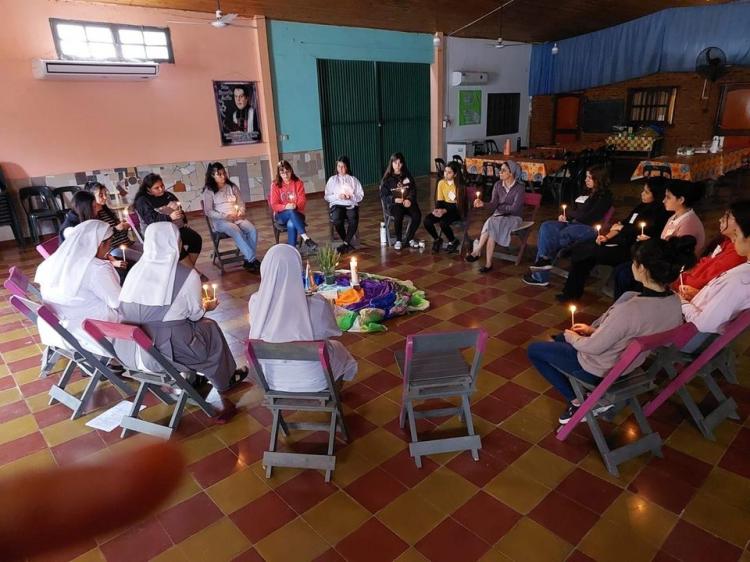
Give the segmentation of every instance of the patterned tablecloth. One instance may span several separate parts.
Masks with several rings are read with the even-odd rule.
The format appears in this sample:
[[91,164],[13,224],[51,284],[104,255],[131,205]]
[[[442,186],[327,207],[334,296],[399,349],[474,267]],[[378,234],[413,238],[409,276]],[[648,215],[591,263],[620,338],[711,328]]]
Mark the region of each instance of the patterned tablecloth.
[[659,139],[658,137],[644,136],[625,137],[621,136],[610,136],[605,141],[607,145],[613,145],[616,151],[625,152],[651,152],[654,143]]
[[639,179],[644,177],[645,167],[649,165],[656,166],[670,166],[671,178],[695,182],[718,178],[735,169],[740,168],[743,164],[743,160],[750,158],[750,148],[733,149],[714,154],[698,154],[691,156],[664,156],[649,160],[645,160],[640,162],[632,175],[631,180]]
[[[546,176],[555,172],[561,168],[564,164],[564,160],[552,159],[540,159],[530,158],[524,154],[512,153],[508,156],[501,154],[493,154],[470,157],[466,157],[465,164],[468,172],[474,174],[481,174],[484,162],[492,162],[499,163],[509,160],[514,160],[519,164],[522,170],[522,181],[541,182]],[[486,171],[491,175],[495,174],[491,167]]]

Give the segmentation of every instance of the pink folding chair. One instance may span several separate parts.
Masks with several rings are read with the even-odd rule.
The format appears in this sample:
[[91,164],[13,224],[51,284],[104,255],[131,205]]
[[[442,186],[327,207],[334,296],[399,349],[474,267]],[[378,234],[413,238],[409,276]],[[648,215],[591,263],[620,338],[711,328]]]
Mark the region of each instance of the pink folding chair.
[[[155,346],[152,340],[140,326],[87,319],[83,324],[84,330],[101,346],[121,362],[126,369],[124,375],[137,381],[139,385],[130,413],[122,418],[120,425],[122,429],[121,437],[125,437],[132,431],[144,433],[160,438],[169,439],[179,423],[188,400],[192,400],[208,417],[216,417],[218,413],[213,406],[204,399],[191,384],[198,376],[197,372],[175,364],[164,356]],[[159,365],[160,372],[152,372],[125,363],[118,356],[115,348],[110,340],[120,340],[133,342]],[[164,404],[175,404],[170,419],[166,426],[162,424],[141,419],[139,415],[147,391],[153,392]],[[162,390],[162,386],[169,386],[180,392],[177,401]]]
[[143,239],[140,230],[140,219],[136,211],[131,212],[127,213],[126,217],[126,221],[129,225],[134,234],[141,245],[143,245]]
[[[57,401],[69,408],[72,412],[71,419],[75,419],[86,413],[86,408],[99,383],[107,380],[125,397],[132,395],[133,391],[127,384],[114,374],[108,366],[97,356],[83,347],[75,337],[66,329],[62,326],[57,315],[48,307],[13,294],[10,298],[10,303],[20,312],[35,323],[39,318],[46,323],[65,341],[69,348],[53,348],[55,356],[66,358],[68,362],[57,384],[52,386],[49,391],[50,405]],[[90,378],[79,398],[66,390],[76,367]]]
[[[657,358],[671,380],[654,399],[645,405],[644,412],[647,416],[651,415],[675,393],[680,397],[700,431],[707,439],[715,440],[713,430],[726,419],[739,419],[736,402],[731,397],[727,397],[713,378],[713,372],[718,368],[730,382],[737,382],[733,372],[734,357],[731,347],[734,340],[750,327],[750,308],[741,313],[727,325],[723,334],[717,336],[703,350],[696,353],[687,353],[678,348],[671,349]],[[712,411],[704,415],[687,389],[687,384],[699,375],[718,404]]]
[[36,249],[41,256],[45,259],[49,258],[57,249],[60,245],[60,240],[59,236],[54,236],[36,246]]
[[[565,440],[575,428],[579,422],[585,419],[608,471],[613,475],[619,477],[619,465],[648,451],[662,458],[661,448],[662,440],[660,435],[652,430],[641,407],[637,397],[656,388],[654,380],[659,368],[653,366],[647,370],[639,369],[622,376],[635,361],[644,354],[660,348],[672,346],[682,348],[697,333],[693,324],[684,324],[669,331],[637,338],[630,342],[618,361],[596,386],[584,383],[573,376],[569,376],[574,392],[581,405],[566,425],[562,426],[558,431],[556,436],[559,441]],[[593,412],[593,411],[603,397],[620,409],[626,406],[630,407],[640,428],[641,436],[638,440],[611,450]]]
[[[269,450],[264,452],[263,463],[266,469],[266,477],[271,478],[273,467],[313,468],[325,471],[325,481],[329,482],[335,467],[334,444],[339,431],[344,441],[349,442],[349,434],[345,424],[340,396],[336,387],[325,342],[319,341],[283,343],[269,343],[258,340],[250,340],[247,344],[246,353],[249,365],[253,367],[254,373],[264,392],[264,404],[273,414]],[[327,389],[317,392],[289,392],[271,389],[259,360],[276,360],[278,359],[319,363],[327,380]],[[301,429],[328,432],[328,447],[326,455],[306,453],[276,452],[279,427],[288,437],[290,429]],[[331,416],[327,423],[298,422],[292,423],[284,421],[282,411],[296,411],[323,412]]]

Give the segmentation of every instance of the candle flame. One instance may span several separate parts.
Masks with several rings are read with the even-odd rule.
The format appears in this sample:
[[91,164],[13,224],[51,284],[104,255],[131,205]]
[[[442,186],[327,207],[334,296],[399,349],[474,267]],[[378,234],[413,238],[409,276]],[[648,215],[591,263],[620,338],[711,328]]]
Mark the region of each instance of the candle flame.
[[218,284],[215,283],[211,285],[212,289],[214,289],[214,290],[218,288]]
[[206,291],[207,291],[208,287],[208,284],[203,284],[202,287],[203,290]]
[[120,249],[124,252],[126,248],[126,244],[125,246],[124,244],[120,246]]
[[569,309],[571,313],[572,313],[576,312],[577,308],[576,305],[570,305]]
[[594,226],[598,233],[601,230],[602,226],[598,224]]
[[567,205],[565,204],[564,205],[563,203],[562,208],[564,211],[567,207]]
[[641,228],[645,228],[646,224],[645,222],[641,222],[640,225]]

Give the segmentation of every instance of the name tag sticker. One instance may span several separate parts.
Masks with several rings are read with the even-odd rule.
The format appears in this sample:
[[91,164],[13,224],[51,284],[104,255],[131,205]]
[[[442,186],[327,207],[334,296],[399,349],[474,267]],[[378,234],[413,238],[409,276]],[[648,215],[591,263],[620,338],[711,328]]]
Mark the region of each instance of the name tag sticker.
[[584,203],[588,200],[589,196],[585,195],[582,195],[575,199],[575,203],[583,204]]
[[629,224],[634,224],[637,217],[638,217],[638,213],[633,213],[633,214],[629,222]]

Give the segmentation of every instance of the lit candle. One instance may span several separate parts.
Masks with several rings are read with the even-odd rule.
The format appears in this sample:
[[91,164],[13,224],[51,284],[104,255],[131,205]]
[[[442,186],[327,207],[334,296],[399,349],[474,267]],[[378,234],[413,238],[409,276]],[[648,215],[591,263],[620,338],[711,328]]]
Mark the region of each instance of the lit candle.
[[578,308],[574,305],[570,305],[569,309],[571,313],[571,329],[575,324],[575,313],[577,309]]
[[354,288],[359,285],[359,280],[357,268],[357,258],[352,257],[350,261],[351,284]]
[[400,188],[401,196],[402,201],[403,201],[405,193],[405,188],[403,187]]
[[127,265],[126,249],[127,246],[123,244],[123,245],[120,246],[120,248],[122,252],[123,258],[123,260]]
[[235,204],[234,206],[235,214],[238,214],[239,212],[239,205]]
[[481,197],[481,191],[479,190],[477,191],[476,192],[476,198],[478,201]]
[[568,205],[564,204],[562,206],[562,215],[564,220],[567,220],[566,214],[566,210],[567,206]]
[[594,225],[597,232],[597,237],[598,235],[599,237],[602,226],[600,224]]
[[216,300],[216,290],[218,286],[218,285],[214,283],[211,286],[213,290],[213,299],[211,300]]
[[684,284],[683,275],[684,269],[684,265],[680,270],[679,279],[680,283],[680,287],[682,287]]
[[644,221],[640,222],[641,232],[641,236],[645,236],[645,230],[646,222],[642,222]]
[[208,284],[203,284],[202,287],[204,294],[204,299],[207,300],[209,299]]

